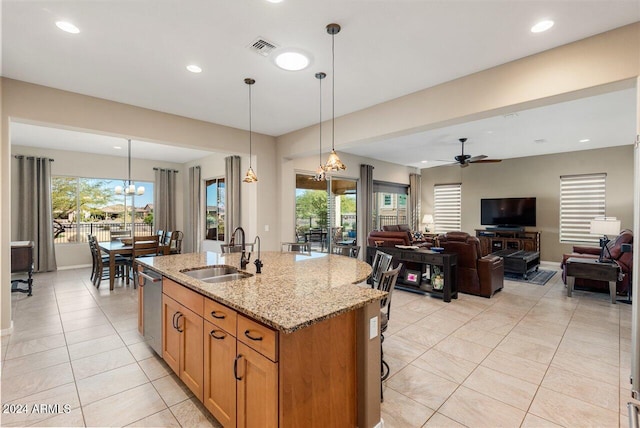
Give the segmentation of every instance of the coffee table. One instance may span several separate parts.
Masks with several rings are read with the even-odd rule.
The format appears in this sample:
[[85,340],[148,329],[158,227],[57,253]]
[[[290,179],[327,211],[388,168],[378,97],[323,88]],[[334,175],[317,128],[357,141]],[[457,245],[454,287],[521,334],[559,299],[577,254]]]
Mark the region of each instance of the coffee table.
[[615,263],[600,262],[596,259],[568,258],[566,262],[567,292],[567,296],[571,298],[574,287],[575,278],[584,278],[598,280],[608,281],[611,300],[612,304],[616,304],[616,284],[620,267]]
[[540,263],[540,253],[537,251],[528,251],[512,249],[504,249],[491,254],[497,256],[504,258],[504,272],[509,273],[522,274],[523,279],[527,279],[529,272],[537,271]]

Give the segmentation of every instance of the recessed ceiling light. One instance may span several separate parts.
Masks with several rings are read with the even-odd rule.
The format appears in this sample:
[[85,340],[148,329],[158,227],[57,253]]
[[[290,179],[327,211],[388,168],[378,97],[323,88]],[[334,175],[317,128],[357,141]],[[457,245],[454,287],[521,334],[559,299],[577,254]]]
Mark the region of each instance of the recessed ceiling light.
[[310,64],[310,60],[308,56],[300,52],[296,51],[284,51],[276,56],[274,61],[277,66],[285,70],[292,71],[299,71],[305,69]]
[[62,30],[69,33],[76,34],[80,32],[80,30],[73,24],[69,22],[63,21],[57,21],[56,24],[57,27]]
[[585,143],[590,141],[590,139],[582,139],[578,141],[581,143]]
[[267,0],[268,2],[273,3],[279,3],[283,1],[284,0]]
[[113,146],[114,149],[118,149],[119,150],[123,148],[120,146]]
[[536,139],[535,138],[534,143],[540,144],[548,142],[546,141],[548,140],[542,138],[540,139]]
[[428,163],[428,161],[427,160],[423,160],[423,161],[420,162],[422,163]]
[[191,65],[187,65],[186,68],[187,70],[193,73],[198,73],[202,72],[202,68],[194,64],[189,64]]
[[550,20],[544,20],[537,23],[533,26],[531,28],[531,32],[536,33],[538,33],[546,31],[550,29],[554,25],[554,21]]

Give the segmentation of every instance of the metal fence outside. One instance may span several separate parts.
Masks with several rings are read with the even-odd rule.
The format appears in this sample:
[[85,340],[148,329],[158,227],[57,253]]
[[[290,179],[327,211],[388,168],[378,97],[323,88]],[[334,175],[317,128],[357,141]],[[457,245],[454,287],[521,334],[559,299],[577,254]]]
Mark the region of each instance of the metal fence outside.
[[402,224],[408,224],[408,221],[407,216],[397,216],[393,215],[395,216],[378,216],[378,226],[377,226],[380,230],[382,226]]
[[[129,222],[125,230],[122,223],[108,222],[83,222],[81,223],[60,223],[63,230],[55,236],[54,243],[59,244],[81,242],[87,242],[87,234],[95,235],[99,242],[111,241],[111,232],[121,232],[130,231],[132,226]],[[139,236],[150,235],[154,234],[153,226],[145,223],[134,223],[134,235]]]

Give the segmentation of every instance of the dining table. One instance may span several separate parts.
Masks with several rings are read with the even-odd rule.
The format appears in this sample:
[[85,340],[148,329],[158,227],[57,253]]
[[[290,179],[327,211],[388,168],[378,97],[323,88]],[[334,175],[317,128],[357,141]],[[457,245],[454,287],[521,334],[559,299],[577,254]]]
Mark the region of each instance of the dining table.
[[[112,241],[98,242],[100,250],[109,256],[109,290],[114,290],[115,275],[116,269],[115,261],[117,255],[130,256],[133,254],[133,245],[130,241],[125,242],[118,240],[114,240]],[[160,254],[166,255],[170,254],[170,246],[160,244],[158,252]],[[136,241],[140,243],[145,241]]]

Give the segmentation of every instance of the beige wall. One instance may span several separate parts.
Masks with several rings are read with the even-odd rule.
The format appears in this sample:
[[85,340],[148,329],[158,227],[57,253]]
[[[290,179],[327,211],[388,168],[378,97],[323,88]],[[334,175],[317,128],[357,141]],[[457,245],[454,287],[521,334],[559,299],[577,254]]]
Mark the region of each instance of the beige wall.
[[620,219],[622,228],[633,228],[634,169],[632,144],[617,147],[568,153],[505,160],[500,163],[490,164],[478,164],[463,168],[456,166],[446,166],[422,170],[422,213],[433,212],[433,188],[434,184],[462,183],[462,230],[471,234],[475,233],[474,229],[483,228],[480,224],[480,199],[485,198],[516,197],[537,197],[537,226],[526,230],[538,230],[541,234],[541,259],[545,261],[561,262],[563,253],[571,252],[572,244],[560,244],[559,239],[559,204],[560,176],[564,175],[607,172],[606,185],[606,214]]

